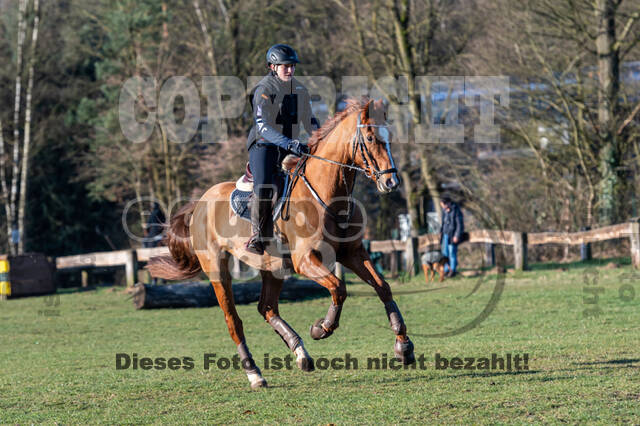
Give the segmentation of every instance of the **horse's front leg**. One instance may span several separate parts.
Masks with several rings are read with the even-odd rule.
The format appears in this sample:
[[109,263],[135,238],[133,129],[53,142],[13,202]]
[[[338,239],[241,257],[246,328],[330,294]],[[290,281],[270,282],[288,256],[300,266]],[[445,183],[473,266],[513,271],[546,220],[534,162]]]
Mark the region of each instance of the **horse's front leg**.
[[406,327],[403,319],[398,307],[393,299],[391,290],[389,284],[377,272],[364,247],[361,245],[356,250],[347,252],[343,256],[339,256],[338,261],[358,275],[363,280],[374,288],[380,299],[384,304],[386,312],[391,328],[396,335],[396,341],[394,346],[394,350],[396,358],[405,364],[411,364],[415,361],[413,344],[407,335]]
[[323,339],[329,337],[338,328],[342,307],[347,295],[345,283],[337,277],[324,265],[320,259],[320,255],[316,250],[312,250],[299,256],[292,255],[292,258],[296,272],[306,276],[328,289],[332,298],[332,302],[325,317],[319,319],[311,326],[310,333],[311,337],[315,340]]

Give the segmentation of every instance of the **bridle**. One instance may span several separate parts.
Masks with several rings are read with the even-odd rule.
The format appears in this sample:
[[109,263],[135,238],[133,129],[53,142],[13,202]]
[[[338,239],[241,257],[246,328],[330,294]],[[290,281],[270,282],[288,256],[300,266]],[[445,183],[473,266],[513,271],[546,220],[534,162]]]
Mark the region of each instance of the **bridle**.
[[[352,158],[356,158],[358,151],[360,152],[364,167],[360,167],[353,164],[343,163],[311,154],[302,154],[305,156],[297,165],[293,172],[290,172],[292,181],[287,192],[286,206],[282,211],[281,216],[284,221],[289,220],[289,205],[290,195],[299,177],[300,176],[314,198],[328,213],[338,224],[346,227],[353,215],[353,200],[351,195],[355,186],[355,177],[352,185],[348,192],[349,194],[349,202],[346,215],[342,216],[335,214],[321,198],[312,186],[306,177],[304,171],[308,158],[313,158],[336,165],[340,167],[364,173],[368,178],[375,177],[376,183],[383,175],[397,172],[390,150],[388,134],[385,140],[387,154],[392,167],[384,170],[380,170],[366,145],[365,138],[361,129],[367,127],[383,128],[387,129],[389,124],[362,124],[360,114],[358,114],[356,129],[352,141]],[[345,187],[348,187],[344,173],[340,173]]]
[[374,175],[376,182],[383,174],[398,173],[391,155],[388,137],[385,141],[387,154],[391,163],[392,167],[381,171],[373,159],[369,150],[366,145],[365,138],[360,129],[368,127],[381,128],[387,129],[390,125],[386,124],[361,124],[360,114],[358,115],[356,129],[355,133],[352,139],[352,158],[356,157],[359,150],[365,168],[349,164],[343,163],[310,154],[302,154],[308,157],[313,158],[340,166],[342,168],[346,168],[362,172],[370,178]]

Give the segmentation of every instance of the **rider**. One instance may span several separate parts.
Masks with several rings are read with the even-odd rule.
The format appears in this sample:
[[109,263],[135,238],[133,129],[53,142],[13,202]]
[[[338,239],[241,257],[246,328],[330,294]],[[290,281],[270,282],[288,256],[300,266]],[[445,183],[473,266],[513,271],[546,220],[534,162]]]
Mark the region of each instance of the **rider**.
[[305,87],[293,77],[296,65],[299,61],[296,51],[286,44],[275,44],[266,53],[267,67],[271,70],[254,88],[251,96],[254,124],[250,131],[247,143],[250,167],[254,180],[253,195],[251,203],[251,213],[252,235],[246,246],[247,250],[260,255],[264,253],[266,242],[271,238],[273,229],[272,218],[272,200],[274,193],[275,176],[281,162],[289,152],[301,157],[309,152],[308,147],[297,140],[300,129],[299,123],[303,125],[308,134],[320,127],[319,123],[312,113],[309,93]]

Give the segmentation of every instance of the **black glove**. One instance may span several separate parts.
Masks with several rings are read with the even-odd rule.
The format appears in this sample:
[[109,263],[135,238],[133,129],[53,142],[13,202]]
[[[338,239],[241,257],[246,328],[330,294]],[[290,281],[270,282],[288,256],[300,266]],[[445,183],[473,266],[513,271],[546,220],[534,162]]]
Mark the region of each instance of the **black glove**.
[[307,145],[301,143],[297,140],[291,140],[287,146],[287,150],[300,157],[301,157],[305,154],[309,154],[309,149]]

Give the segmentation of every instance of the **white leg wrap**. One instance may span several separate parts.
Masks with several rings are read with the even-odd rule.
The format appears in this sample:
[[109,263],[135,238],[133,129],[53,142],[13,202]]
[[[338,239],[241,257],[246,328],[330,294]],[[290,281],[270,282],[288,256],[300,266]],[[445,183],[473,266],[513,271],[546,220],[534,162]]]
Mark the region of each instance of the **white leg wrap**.
[[295,349],[294,352],[296,355],[296,363],[299,369],[308,372],[314,371],[315,368],[313,360],[304,347],[304,346],[301,340],[300,343]]
[[252,388],[258,387],[262,387],[267,384],[266,383],[265,379],[263,378],[261,374],[257,373],[247,373],[247,376],[250,382]]
[[297,361],[308,358],[310,357],[308,353],[301,342],[295,349],[294,352],[296,356]]

